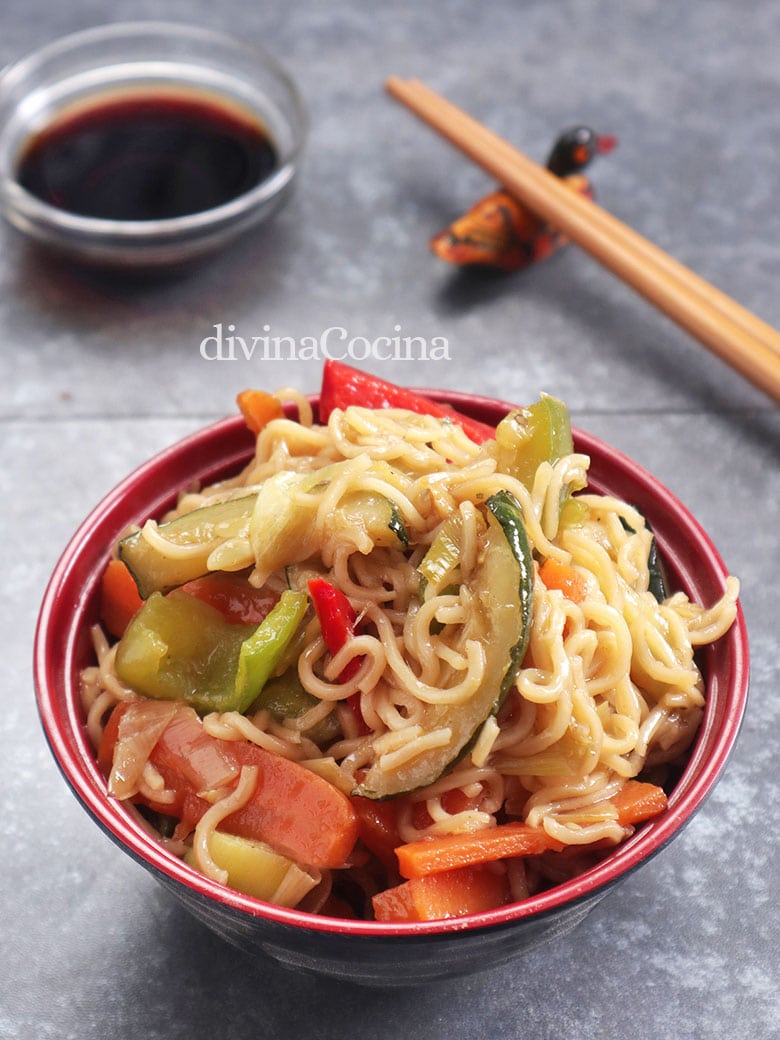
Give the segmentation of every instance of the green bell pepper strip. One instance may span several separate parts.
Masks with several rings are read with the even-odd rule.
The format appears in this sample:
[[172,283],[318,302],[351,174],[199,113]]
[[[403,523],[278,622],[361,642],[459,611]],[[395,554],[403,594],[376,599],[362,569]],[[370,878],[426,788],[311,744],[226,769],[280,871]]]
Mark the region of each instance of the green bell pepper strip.
[[[569,412],[566,405],[558,399],[543,393],[539,401],[509,413],[498,426],[496,432],[497,457],[499,468],[522,482],[528,489],[532,489],[536,472],[542,462],[553,464],[574,451]],[[580,523],[587,511],[566,489],[561,498],[561,523],[568,524]]]
[[294,637],[307,611],[309,599],[306,593],[288,589],[283,592],[277,604],[255,631],[241,644],[235,681],[237,706],[234,710],[245,712],[260,693],[278,665],[286,648]]
[[259,694],[296,632],[308,606],[306,593],[286,592],[260,625],[245,625],[228,622],[217,609],[180,589],[165,596],[158,592],[153,593],[131,621],[117,647],[116,668],[119,679],[141,695],[154,699],[184,701],[202,715],[215,711],[246,711]]
[[230,623],[217,609],[189,594],[177,590],[166,596],[154,591],[132,619],[117,647],[116,669],[119,679],[139,694],[153,699],[184,701],[200,714],[233,709],[237,704],[235,677],[242,644],[255,630],[256,626]]

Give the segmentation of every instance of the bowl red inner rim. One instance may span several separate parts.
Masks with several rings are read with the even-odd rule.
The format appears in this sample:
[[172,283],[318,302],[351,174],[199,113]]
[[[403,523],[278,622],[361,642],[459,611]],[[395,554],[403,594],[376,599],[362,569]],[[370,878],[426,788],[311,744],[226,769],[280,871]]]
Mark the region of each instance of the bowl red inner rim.
[[[229,417],[198,431],[152,457],[121,481],[90,513],[69,541],[50,579],[42,603],[35,637],[34,674],[39,715],[53,756],[74,794],[99,825],[140,861],[200,895],[226,907],[283,924],[324,932],[378,937],[439,934],[503,925],[525,918],[542,915],[598,893],[661,850],[702,805],[722,773],[739,731],[748,695],[748,636],[741,606],[731,630],[715,646],[704,650],[708,695],[704,718],[687,766],[670,796],[668,809],[659,817],[646,823],[598,865],[568,881],[518,903],[457,919],[428,922],[386,923],[329,918],[274,906],[214,883],[164,849],[140,827],[120,803],[108,798],[84,725],[77,684],[78,670],[88,658],[88,628],[94,619],[98,582],[116,537],[129,522],[164,511],[189,479],[211,480],[236,469],[251,456],[253,441],[240,416]],[[711,602],[721,593],[728,572],[712,541],[681,501],[637,463],[599,439],[575,429],[575,450],[591,455],[591,490],[612,493],[632,501],[649,518],[674,585],[692,595],[694,588]],[[423,392],[478,419],[495,424],[514,405],[475,395],[429,390]],[[127,506],[141,490],[143,510]]]

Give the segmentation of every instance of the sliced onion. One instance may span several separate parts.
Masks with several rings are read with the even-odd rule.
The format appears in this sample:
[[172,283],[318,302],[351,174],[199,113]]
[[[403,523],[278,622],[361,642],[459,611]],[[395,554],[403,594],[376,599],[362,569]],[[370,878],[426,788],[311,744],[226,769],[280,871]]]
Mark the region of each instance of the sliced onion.
[[118,738],[114,751],[112,768],[108,780],[108,793],[120,799],[126,799],[137,793],[145,766],[156,743],[175,715],[179,707],[176,702],[145,700],[131,702],[123,714],[118,729]]

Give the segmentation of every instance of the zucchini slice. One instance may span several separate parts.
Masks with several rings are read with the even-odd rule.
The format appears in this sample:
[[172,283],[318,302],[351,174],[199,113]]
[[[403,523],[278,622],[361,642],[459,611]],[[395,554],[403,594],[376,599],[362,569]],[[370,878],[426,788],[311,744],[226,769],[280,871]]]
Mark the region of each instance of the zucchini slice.
[[[458,761],[471,744],[485,720],[499,709],[519,672],[530,634],[533,604],[533,571],[532,558],[519,504],[509,492],[499,491],[485,502],[487,525],[481,537],[481,564],[472,578],[466,583],[473,606],[459,634],[458,649],[462,650],[468,640],[478,640],[484,648],[485,668],[483,681],[474,695],[464,704],[426,704],[422,726],[425,733],[448,727],[451,735],[446,744],[423,752],[394,770],[383,770],[377,753],[355,794],[374,799],[394,797],[433,783]],[[457,673],[452,672],[452,683],[458,682]]]
[[143,529],[122,539],[118,546],[119,555],[134,577],[141,597],[146,600],[153,592],[167,592],[209,572],[208,560],[214,550],[234,539],[246,541],[246,551],[230,570],[239,570],[252,564],[253,560],[247,538],[249,526],[257,495],[253,493],[197,509],[175,519],[151,528],[152,538],[147,538]]
[[[328,483],[337,475],[340,462],[310,473],[280,472],[268,478],[259,489],[233,499],[200,508],[163,524],[150,526],[124,538],[119,545],[119,555],[133,575],[141,597],[146,600],[153,592],[167,592],[214,570],[233,571],[255,566],[264,579],[272,572],[284,566],[305,561],[318,549],[314,524],[317,500],[301,501],[293,498],[294,491],[311,492]],[[409,537],[396,504],[380,493],[369,491],[346,494],[328,520],[327,529],[360,532],[372,545],[406,549]]]

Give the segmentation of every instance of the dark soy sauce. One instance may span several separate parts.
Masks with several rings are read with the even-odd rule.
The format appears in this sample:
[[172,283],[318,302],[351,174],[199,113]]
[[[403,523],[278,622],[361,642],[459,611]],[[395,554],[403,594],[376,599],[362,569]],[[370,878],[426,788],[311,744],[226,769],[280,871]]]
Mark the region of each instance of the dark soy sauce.
[[225,99],[182,91],[178,93],[143,93],[99,97],[61,114],[24,145],[17,169],[17,181],[30,193],[55,207],[81,216],[126,221],[164,220],[203,212],[233,200],[265,180],[278,166],[278,152],[260,120]]

